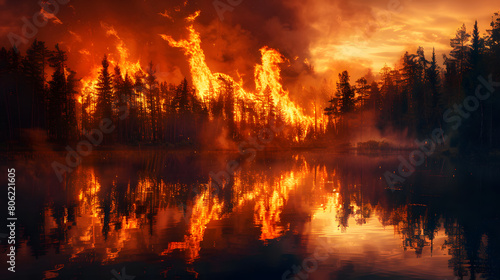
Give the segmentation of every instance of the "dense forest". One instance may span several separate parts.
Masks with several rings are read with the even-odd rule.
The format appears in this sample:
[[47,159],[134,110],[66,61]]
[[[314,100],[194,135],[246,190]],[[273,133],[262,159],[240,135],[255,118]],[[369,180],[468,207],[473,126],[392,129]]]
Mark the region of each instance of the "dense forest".
[[434,49],[430,59],[426,58],[424,49],[420,47],[415,53],[406,52],[395,69],[385,66],[380,73],[380,81],[369,84],[365,78],[358,79],[352,86],[347,70],[340,74],[336,92],[325,112],[329,117],[331,130],[338,136],[347,136],[352,128],[351,123],[355,114],[370,111],[375,111],[376,125],[382,132],[389,127],[407,131],[409,135],[422,139],[430,134],[433,129],[438,128],[443,129],[450,136],[448,145],[458,147],[462,153],[483,152],[499,146],[500,135],[499,115],[494,112],[500,109],[500,100],[493,87],[499,85],[500,75],[500,15],[496,13],[486,36],[481,36],[476,22],[471,33],[464,25],[458,29],[454,38],[450,40],[451,51],[449,56],[444,55],[444,68],[438,65]]
[[[464,24],[458,29],[455,37],[450,40],[451,51],[444,59],[444,65],[439,65],[434,51],[427,58],[423,48],[418,48],[415,54],[406,52],[394,68],[384,67],[377,82],[361,78],[352,83],[347,70],[339,74],[335,90],[324,104],[325,121],[319,123],[317,114],[313,124],[285,124],[281,109],[265,91],[258,104],[245,103],[236,99],[234,86],[228,82],[214,98],[203,100],[198,97],[195,88],[185,79],[178,85],[158,80],[152,61],[146,69],[130,73],[113,64],[104,56],[94,92],[82,92],[81,82],[67,64],[68,54],[57,45],[52,50],[42,41],[35,40],[23,55],[14,47],[0,49],[0,93],[3,106],[0,120],[1,142],[8,144],[24,143],[29,137],[29,131],[41,131],[50,142],[63,144],[83,138],[104,119],[111,120],[115,129],[104,137],[104,144],[168,143],[174,145],[208,145],[222,135],[229,140],[240,141],[271,125],[285,125],[276,136],[275,145],[348,142],[353,131],[364,129],[363,119],[370,117],[382,134],[389,129],[403,131],[411,138],[425,138],[437,127],[447,132],[450,147],[457,147],[464,153],[489,151],[500,146],[500,119],[495,110],[500,108],[500,99],[494,91],[495,81],[500,81],[500,15],[495,12],[490,28],[482,36],[476,23],[470,33]],[[478,99],[478,88],[482,97],[490,92],[487,98]]]

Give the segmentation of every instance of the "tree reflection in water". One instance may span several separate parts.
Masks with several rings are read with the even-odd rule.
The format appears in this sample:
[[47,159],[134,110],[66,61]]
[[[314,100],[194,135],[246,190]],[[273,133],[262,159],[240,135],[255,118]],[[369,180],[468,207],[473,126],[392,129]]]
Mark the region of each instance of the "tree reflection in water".
[[[338,269],[319,268],[333,279],[355,273],[356,268],[371,265],[374,261],[366,251],[357,252],[356,244],[366,244],[356,234],[383,248],[399,240],[395,255],[403,255],[408,264],[419,258],[435,259],[436,275],[447,275],[467,279],[487,278],[496,279],[499,275],[499,212],[496,203],[499,168],[497,164],[480,165],[443,158],[431,159],[405,183],[401,190],[391,191],[384,185],[383,172],[398,166],[396,156],[326,155],[322,153],[265,154],[245,166],[217,192],[213,191],[208,175],[212,170],[220,170],[233,154],[170,152],[151,151],[140,153],[101,153],[90,159],[59,184],[47,164],[51,157],[33,158],[25,155],[17,159],[20,177],[18,181],[18,204],[27,206],[19,210],[19,222],[22,228],[22,238],[31,252],[18,252],[20,262],[35,258],[52,260],[40,265],[38,273],[46,275],[57,266],[57,276],[83,275],[74,271],[83,268],[110,267],[118,263],[141,263],[141,268],[132,273],[134,265],[126,271],[133,275],[153,274],[190,280],[205,275],[205,279],[247,269],[248,276],[255,273],[277,279],[293,263],[306,256],[316,236],[331,236],[339,244],[350,244],[338,259],[349,259]],[[379,269],[395,272],[395,267],[375,261]],[[444,267],[438,263],[439,255],[447,255],[448,265]],[[224,263],[238,264],[230,270]],[[415,252],[411,258],[404,252]],[[319,272],[309,278],[321,277]],[[250,267],[259,265],[253,272]],[[426,278],[423,271],[419,277]]]

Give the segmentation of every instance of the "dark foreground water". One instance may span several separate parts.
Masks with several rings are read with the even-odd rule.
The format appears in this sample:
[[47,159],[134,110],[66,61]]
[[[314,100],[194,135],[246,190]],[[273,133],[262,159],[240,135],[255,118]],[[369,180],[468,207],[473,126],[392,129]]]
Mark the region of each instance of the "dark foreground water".
[[[395,191],[388,189],[383,172],[397,170],[399,162],[396,155],[372,155],[336,154],[324,152],[276,153],[261,152],[253,161],[246,163],[218,191],[209,180],[210,171],[217,174],[225,168],[227,162],[238,158],[238,154],[148,151],[144,152],[95,152],[60,183],[51,167],[53,160],[63,161],[62,157],[49,153],[10,155],[8,161],[2,163],[2,185],[6,186],[6,169],[14,167],[16,171],[17,252],[15,273],[7,271],[6,256],[8,252],[6,226],[0,230],[2,240],[1,279],[137,279],[405,279],[500,279],[500,224],[499,195],[500,169],[498,164],[433,158],[420,167]],[[7,187],[0,196],[2,201],[1,220],[6,221]]]

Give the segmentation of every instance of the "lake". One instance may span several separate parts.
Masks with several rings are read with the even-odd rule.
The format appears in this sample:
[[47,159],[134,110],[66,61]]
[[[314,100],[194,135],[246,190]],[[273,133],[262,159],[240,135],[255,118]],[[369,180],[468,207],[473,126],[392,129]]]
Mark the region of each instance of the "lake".
[[[16,171],[16,204],[17,230],[16,275],[2,270],[2,279],[291,279],[500,279],[500,212],[497,206],[500,166],[497,162],[480,163],[438,156],[429,159],[395,189],[389,189],[383,173],[397,171],[399,163],[398,154],[379,154],[335,153],[327,150],[287,152],[259,152],[254,160],[243,161],[236,172],[220,185],[211,180],[209,174],[221,174],[228,162],[239,158],[239,154],[227,152],[154,151],[95,151],[60,182],[51,167],[53,160],[64,162],[62,154],[51,152],[9,154],[8,160],[2,163],[2,170],[14,167]],[[7,253],[6,239],[2,237],[2,252]],[[2,210],[2,219],[6,220],[7,212]],[[0,233],[7,237],[5,227]]]

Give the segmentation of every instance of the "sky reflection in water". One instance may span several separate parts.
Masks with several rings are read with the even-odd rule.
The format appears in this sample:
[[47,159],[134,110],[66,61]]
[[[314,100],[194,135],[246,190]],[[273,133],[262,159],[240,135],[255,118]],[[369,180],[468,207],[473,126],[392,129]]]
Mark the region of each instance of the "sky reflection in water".
[[[495,206],[498,166],[490,163],[487,167],[441,158],[431,160],[408,179],[402,190],[393,192],[387,189],[382,174],[387,170],[394,170],[398,163],[395,155],[373,156],[314,153],[278,154],[264,153],[253,162],[246,165],[217,194],[213,193],[208,178],[210,171],[222,170],[226,162],[234,158],[235,154],[207,153],[165,153],[156,151],[139,153],[96,153],[61,184],[50,171],[50,156],[35,158],[18,156],[18,204],[24,206],[19,212],[22,245],[18,253],[18,274],[35,279],[64,279],[113,278],[112,270],[120,271],[125,266],[127,273],[141,279],[282,279],[284,273],[302,265],[308,259],[305,275],[310,279],[470,279],[485,277],[498,278],[498,210]],[[328,257],[311,261],[319,249],[329,251]],[[284,279],[299,279],[291,273]],[[31,262],[30,270],[21,268]]]

